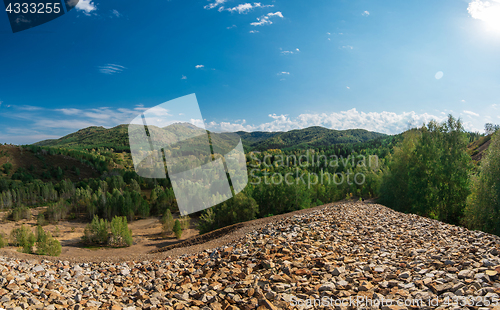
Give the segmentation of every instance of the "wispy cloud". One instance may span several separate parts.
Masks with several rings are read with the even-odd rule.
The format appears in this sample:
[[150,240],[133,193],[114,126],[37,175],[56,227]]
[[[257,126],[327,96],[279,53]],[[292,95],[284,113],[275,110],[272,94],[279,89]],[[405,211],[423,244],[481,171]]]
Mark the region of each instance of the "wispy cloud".
[[111,12],[113,16],[118,17],[118,18],[123,16],[120,12],[115,9],[114,8]]
[[370,14],[370,12],[369,11],[365,11],[361,14],[364,16],[369,16]]
[[97,6],[95,4],[93,0],[80,0],[76,6],[76,9],[80,11],[83,11],[84,14],[89,16],[92,12],[97,10]]
[[236,12],[240,14],[245,14],[252,10],[256,8],[263,8],[274,7],[274,5],[263,5],[260,3],[252,3],[254,4],[248,3],[244,3],[232,8],[224,9],[227,11],[232,12]]
[[106,64],[108,65],[100,66],[98,67],[100,72],[104,74],[112,75],[114,74],[123,72],[127,68],[123,66],[115,64]]
[[223,4],[229,0],[217,0],[214,2],[209,4],[204,7],[206,9],[212,9],[217,7]]
[[249,31],[249,33],[259,33],[259,31],[257,30],[253,30]]
[[290,75],[290,72],[281,72],[276,75]]
[[17,144],[32,143],[46,139],[58,138],[74,131],[91,126],[99,126],[110,128],[122,124],[128,124],[139,114],[149,108],[137,104],[134,108],[114,108],[106,107],[82,109],[74,108],[50,109],[38,107],[24,106],[17,106],[13,105],[9,111],[2,111],[2,117],[17,120],[17,123],[22,124],[18,127],[3,128],[0,132],[0,141]]
[[271,17],[275,17],[276,16],[282,18],[284,18],[283,14],[279,11],[275,13],[269,13],[266,15],[264,15],[259,18],[257,18],[258,22],[254,22],[250,24],[253,26],[262,26],[268,24],[273,24],[273,23],[270,19]]
[[196,65],[195,68],[198,69],[206,67],[203,65]]
[[286,50],[282,50],[280,47],[281,53],[282,54],[286,55],[300,53],[300,51],[297,47],[295,50],[288,51]]
[[353,46],[347,45],[346,46],[342,46],[342,49],[346,49],[351,50],[353,49]]
[[187,78],[186,76],[182,75],[181,79],[184,80],[188,79]]
[[233,25],[225,28],[229,29],[235,28],[238,26],[235,25]]
[[22,105],[24,106],[16,106],[17,109],[27,111],[37,111],[45,109],[41,107],[26,105]]
[[471,116],[479,117],[479,114],[476,113],[471,111],[465,110],[464,109],[463,113],[468,115]]

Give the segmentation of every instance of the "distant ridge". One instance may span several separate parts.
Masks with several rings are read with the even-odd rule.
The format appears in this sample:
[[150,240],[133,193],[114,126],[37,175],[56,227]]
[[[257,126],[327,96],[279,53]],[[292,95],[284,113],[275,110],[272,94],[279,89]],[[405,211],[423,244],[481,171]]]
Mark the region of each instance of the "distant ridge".
[[[246,149],[261,151],[269,149],[280,149],[301,148],[325,146],[342,143],[354,143],[365,142],[374,139],[387,136],[386,134],[372,132],[362,129],[335,130],[317,126],[307,128],[293,130],[286,132],[250,132],[238,131],[237,133],[241,138]],[[82,129],[58,139],[54,139],[41,141],[33,144],[40,146],[50,146],[76,149],[111,148],[117,151],[122,151],[129,152],[128,125],[120,125],[109,129],[95,126]],[[178,130],[182,130],[185,125],[179,124]]]

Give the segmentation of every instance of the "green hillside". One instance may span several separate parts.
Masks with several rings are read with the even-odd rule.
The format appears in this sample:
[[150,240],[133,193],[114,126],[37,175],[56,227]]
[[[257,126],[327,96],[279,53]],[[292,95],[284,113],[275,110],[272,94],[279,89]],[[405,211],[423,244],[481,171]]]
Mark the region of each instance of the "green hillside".
[[238,132],[247,146],[255,150],[280,149],[305,148],[318,147],[339,144],[366,142],[377,138],[387,136],[387,135],[360,129],[352,129],[339,131],[316,126],[297,130],[292,130],[287,132],[269,133],[259,133],[261,132],[246,133]]
[[[242,139],[245,149],[261,151],[269,149],[285,149],[317,147],[343,143],[353,143],[364,142],[386,136],[385,134],[378,133],[360,129],[353,129],[340,131],[319,127],[312,127],[303,129],[294,130],[287,132],[236,132]],[[129,152],[128,125],[120,125],[113,128],[107,129],[103,127],[89,127],[63,137],[59,139],[42,141],[34,144],[40,146],[48,146],[69,148],[76,149],[90,149],[105,148]],[[176,135],[185,135],[184,131],[189,132],[186,126],[175,124],[168,127],[168,131],[175,131]],[[169,133],[163,135],[167,141]],[[217,135],[213,135],[212,139],[217,139]]]

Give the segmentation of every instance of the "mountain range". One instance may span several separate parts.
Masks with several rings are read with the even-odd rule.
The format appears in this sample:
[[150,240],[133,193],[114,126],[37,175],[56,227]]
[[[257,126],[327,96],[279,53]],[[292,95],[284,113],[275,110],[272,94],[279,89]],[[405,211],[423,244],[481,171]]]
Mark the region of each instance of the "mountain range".
[[[246,150],[262,151],[269,149],[286,149],[316,147],[342,143],[352,143],[365,142],[374,139],[387,136],[381,133],[373,132],[361,129],[337,130],[329,129],[322,127],[316,126],[303,129],[298,129],[285,132],[248,132],[240,131],[236,132],[241,138],[244,146]],[[78,149],[107,148],[121,151],[130,152],[128,133],[128,125],[119,125],[109,129],[94,126],[82,129],[58,139],[46,140],[35,143],[35,145],[42,146],[48,146]],[[186,126],[176,126],[175,131],[185,130]]]

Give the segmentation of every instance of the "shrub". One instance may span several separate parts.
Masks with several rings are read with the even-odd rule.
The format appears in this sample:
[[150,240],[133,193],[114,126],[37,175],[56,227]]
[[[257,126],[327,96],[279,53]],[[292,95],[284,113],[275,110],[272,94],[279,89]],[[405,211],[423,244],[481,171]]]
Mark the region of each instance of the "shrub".
[[131,229],[129,229],[126,217],[119,217],[115,216],[111,222],[111,236],[108,244],[112,246],[131,246],[133,242]]
[[4,237],[2,233],[0,233],[0,248],[2,248],[6,246],[7,244],[6,239],[5,241]]
[[109,224],[107,220],[103,219],[99,219],[98,216],[94,216],[94,218],[90,224],[88,224],[84,231],[84,235],[82,238],[84,242],[88,243],[103,244],[107,244],[108,240],[108,228]]
[[175,220],[174,227],[173,226],[173,231],[177,239],[180,239],[182,234],[182,230],[180,221],[179,220]]
[[28,219],[28,221],[31,217],[31,211],[28,207],[22,206],[21,207],[17,207],[12,210],[12,218],[14,221],[18,221],[22,219]]
[[9,174],[11,169],[12,169],[13,165],[10,163],[5,163],[3,166],[3,167],[5,174]]
[[37,216],[37,225],[42,226],[44,226],[48,224],[45,218],[45,214],[40,212]]
[[36,240],[35,236],[28,227],[27,227],[23,225],[19,228],[13,229],[11,233],[11,237],[14,245],[17,246],[21,247],[21,251],[25,253],[31,253]]
[[41,226],[37,226],[36,247],[36,254],[40,255],[59,256],[62,250],[60,242],[51,236],[50,232],[45,232]]
[[167,209],[167,210],[164,214],[161,220],[162,226],[163,231],[168,234],[172,232],[173,230],[174,224],[174,220],[172,215],[169,209]]
[[190,220],[191,220],[189,216],[187,215],[183,216],[181,216],[180,219],[181,229],[184,230],[188,229],[190,225]]

